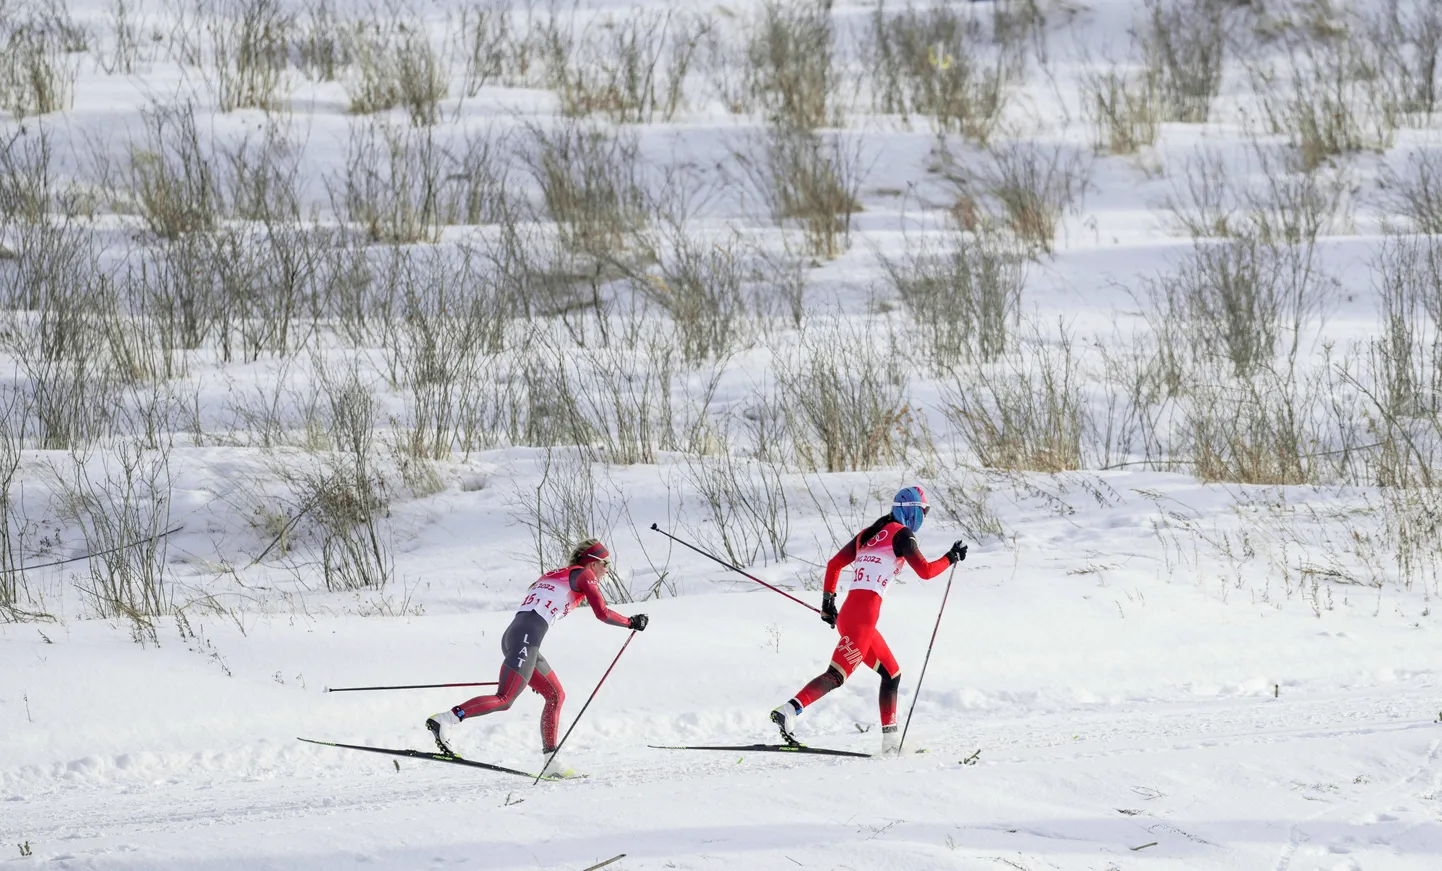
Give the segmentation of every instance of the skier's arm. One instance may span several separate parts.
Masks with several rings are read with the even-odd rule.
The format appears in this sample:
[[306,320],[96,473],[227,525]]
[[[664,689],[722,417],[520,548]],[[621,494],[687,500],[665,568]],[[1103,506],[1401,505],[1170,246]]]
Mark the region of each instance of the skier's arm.
[[895,538],[894,553],[905,560],[921,579],[935,578],[952,565],[953,561],[946,554],[934,561],[928,561],[922,554],[913,533],[908,530],[902,530]]
[[588,569],[583,568],[572,572],[571,589],[584,594],[596,618],[610,625],[628,627],[632,624],[629,618],[610,609],[605,602],[594,574]]
[[829,561],[825,569],[823,592],[834,595],[837,589],[841,571],[855,561],[857,554],[857,540],[853,538],[834,556]]

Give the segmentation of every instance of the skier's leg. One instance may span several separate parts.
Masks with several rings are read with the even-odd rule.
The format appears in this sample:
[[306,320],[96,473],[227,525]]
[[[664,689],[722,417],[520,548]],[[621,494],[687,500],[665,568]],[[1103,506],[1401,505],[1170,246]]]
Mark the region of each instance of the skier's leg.
[[830,664],[825,672],[812,680],[794,697],[800,709],[804,709],[821,697],[842,685],[852,672],[865,658],[864,650],[869,646],[868,636],[875,633],[872,627],[847,627],[849,631],[842,636],[833,652]]
[[542,655],[538,660],[529,684],[530,688],[542,696],[544,703],[541,721],[541,730],[543,751],[548,753],[556,749],[559,724],[559,713],[565,699],[564,690],[557,676]]
[[896,727],[896,713],[900,682],[900,668],[884,638],[879,632],[875,632],[866,655],[866,664],[881,676],[881,684],[879,695],[879,710],[883,732],[894,731]]
[[509,708],[529,681],[540,654],[540,643],[544,636],[547,626],[543,618],[534,612],[519,612],[502,637],[503,662],[500,668],[497,693],[491,695],[479,696],[430,717],[425,723],[442,752],[452,754],[450,730],[468,717],[480,716]]
[[[842,634],[826,671],[812,680],[792,699],[773,710],[771,717],[788,743],[799,743],[794,734],[794,723],[797,716],[807,707],[826,694],[841,686],[857,665],[864,661],[872,637],[875,633],[874,624],[863,620],[851,620],[839,619],[837,627]],[[843,617],[848,613],[843,607]]]

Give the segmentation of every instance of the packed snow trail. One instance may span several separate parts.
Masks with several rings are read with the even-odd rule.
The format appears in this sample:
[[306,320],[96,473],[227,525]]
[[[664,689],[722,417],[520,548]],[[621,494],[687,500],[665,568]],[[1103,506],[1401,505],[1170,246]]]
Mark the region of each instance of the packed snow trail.
[[[1185,630],[1209,604],[1193,587],[1158,585],[1139,614],[1089,627],[1090,592],[1039,596],[1024,583],[964,586],[960,572],[953,613],[944,624],[907,744],[919,752],[888,760],[650,750],[646,744],[731,744],[776,740],[765,712],[829,651],[828,627],[770,594],[702,596],[646,604],[654,617],[568,744],[568,760],[590,778],[533,787],[518,778],[301,744],[293,736],[429,750],[423,717],[457,690],[327,695],[323,684],[454,675],[493,667],[495,636],[510,615],[257,621],[242,634],[213,625],[206,637],[231,676],[200,645],[163,637],[161,648],[142,650],[105,623],[73,623],[44,642],[32,626],[5,629],[6,650],[34,664],[0,676],[7,739],[0,751],[0,843],[30,843],[36,868],[581,868],[625,852],[618,868],[892,868],[1235,869],[1434,869],[1439,858],[1438,681],[1422,629],[1370,613],[1344,631],[1310,615],[1226,605],[1203,634]],[[871,754],[877,748],[873,675],[859,675],[800,723],[803,741]],[[509,712],[466,725],[462,755],[526,770],[539,764],[538,699],[528,694]],[[547,641],[551,660],[578,686],[592,685],[609,661],[607,628],[578,623]],[[1080,649],[1085,636],[1104,627],[1112,639],[1084,656],[1052,656],[1040,645],[1040,627],[1016,620],[1007,645],[995,644],[986,619],[1024,604],[1058,651]],[[884,620],[926,627],[934,617],[940,589],[912,583],[896,591]],[[899,635],[897,657],[920,667],[925,631]],[[1353,655],[1323,663],[1308,636]],[[1263,680],[1258,661],[1277,669]]]

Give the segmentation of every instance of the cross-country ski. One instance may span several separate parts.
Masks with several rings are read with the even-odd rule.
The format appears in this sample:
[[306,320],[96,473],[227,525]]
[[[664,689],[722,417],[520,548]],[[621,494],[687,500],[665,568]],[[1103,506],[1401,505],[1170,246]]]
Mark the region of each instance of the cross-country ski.
[[748,752],[771,752],[867,758],[872,758],[872,754],[832,749],[795,744],[751,744],[749,745],[720,745],[716,746],[694,745],[669,746],[665,745],[647,745],[655,749]]
[[467,759],[451,754],[436,752],[418,751],[411,749],[384,748],[303,738],[297,738],[303,742],[337,748],[346,749],[460,765],[527,777],[536,777],[531,773],[493,764]]

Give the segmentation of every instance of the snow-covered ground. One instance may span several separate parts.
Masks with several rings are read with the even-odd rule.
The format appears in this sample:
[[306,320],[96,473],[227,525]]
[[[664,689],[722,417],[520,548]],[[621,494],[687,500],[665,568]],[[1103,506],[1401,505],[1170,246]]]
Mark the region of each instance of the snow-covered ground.
[[[386,22],[378,11],[289,2],[70,4],[0,2],[0,142],[0,409],[0,860],[8,869],[562,869],[611,868],[1407,871],[1442,868],[1442,714],[1437,639],[1442,253],[1417,233],[1442,232],[1436,58],[1442,19],[1425,3],[1378,3],[1011,0],[937,7],[975,21],[965,37],[932,25],[922,79],[975,49],[979,71],[1006,69],[1004,108],[938,137],[924,112],[880,111],[869,2],[828,6],[836,54],[820,137],[855,177],[849,238],[829,253],[814,247],[767,171],[766,99],[746,101],[746,36],[765,12],[757,3],[671,10],[648,117],[604,120],[617,98],[591,80],[631,27],[659,27],[668,5],[516,6],[501,32],[495,3],[396,6],[407,26],[365,28],[327,75],[327,15]],[[297,737],[429,750],[425,716],[466,699],[465,689],[327,694],[328,687],[494,680],[501,632],[538,570],[585,533],[602,535],[616,556],[615,608],[649,615],[564,748],[584,779],[554,782],[300,743]],[[916,690],[948,576],[892,589],[880,625],[902,666],[902,715],[915,708],[901,759],[655,749],[652,745],[774,742],[767,713],[824,668],[836,635],[808,611],[650,530],[653,523],[815,603],[822,566],[840,544],[918,482],[936,506],[918,537],[928,557],[966,539],[919,696]],[[436,50],[444,93],[432,126],[353,108],[372,88],[359,57],[425,37]],[[1186,49],[1221,21],[1226,60],[1207,119],[1163,120],[1131,150],[1094,123],[1102,73],[1115,74],[1133,117],[1177,112],[1176,81],[1206,62]],[[543,138],[587,95],[603,128],[636,138],[637,158],[607,157],[577,204],[546,199]],[[295,15],[269,110],[221,104],[265,83],[219,72],[217,14]],[[568,727],[627,636],[579,611],[551,632],[544,651],[565,686]],[[876,677],[864,671],[802,715],[801,738],[819,747],[877,751]],[[462,755],[538,771],[540,698],[528,692],[511,710],[461,725]],[[919,246],[958,244],[1014,296],[898,290]],[[22,111],[25,21],[75,80],[56,112]],[[1007,173],[1056,201],[1054,249],[1015,242],[1025,217],[1006,210]],[[505,46],[545,29],[580,46],[560,68],[539,40],[525,60]],[[664,108],[668,71],[695,36],[676,105]],[[629,171],[646,194],[635,209],[613,185]],[[1341,57],[1333,86],[1300,73]],[[160,166],[216,173],[209,206],[196,178]],[[35,170],[42,130],[50,149],[48,182]],[[668,248],[667,210],[691,247]],[[498,35],[476,54],[467,33]],[[1183,46],[1158,46],[1157,21]],[[406,186],[431,177],[439,198]]]

